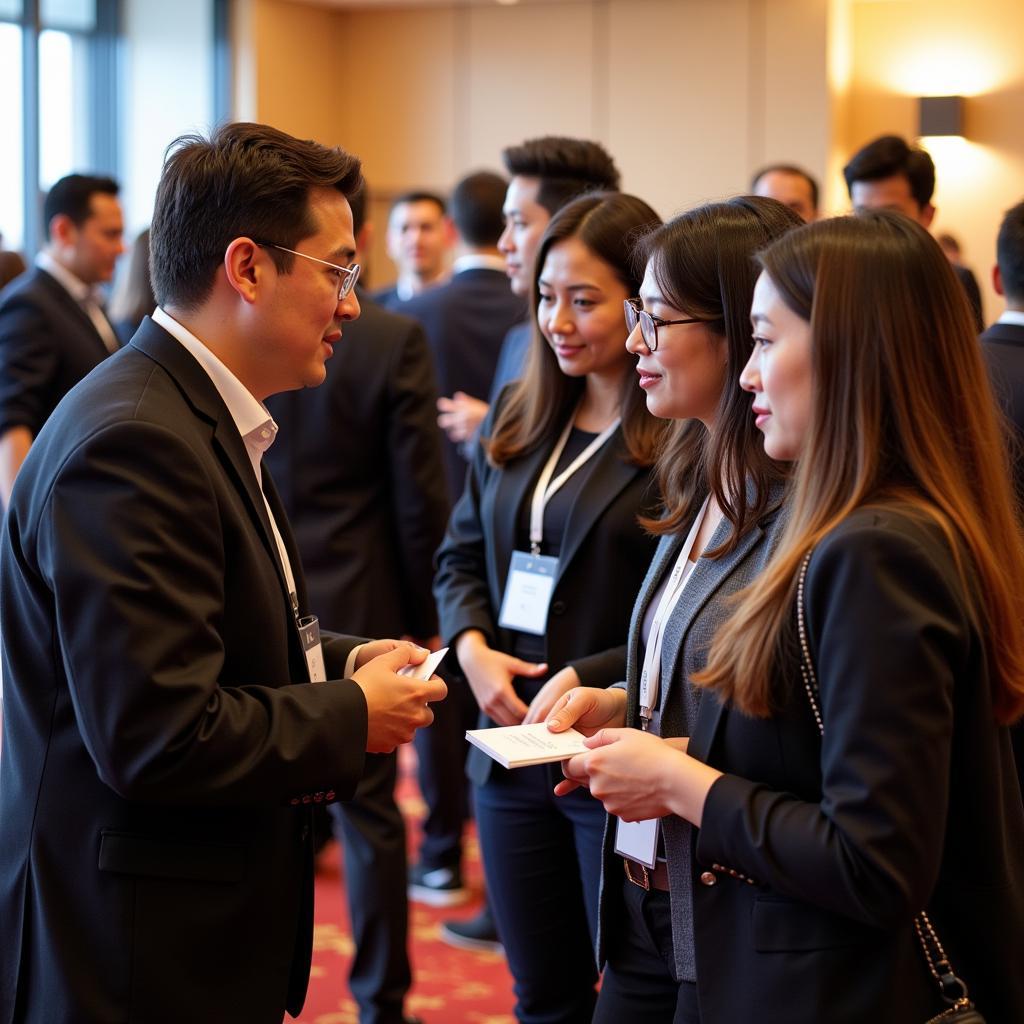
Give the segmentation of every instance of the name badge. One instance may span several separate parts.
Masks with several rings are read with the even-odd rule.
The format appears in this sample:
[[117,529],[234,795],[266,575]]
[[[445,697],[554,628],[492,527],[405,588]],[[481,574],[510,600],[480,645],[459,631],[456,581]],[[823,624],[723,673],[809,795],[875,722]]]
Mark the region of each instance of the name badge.
[[324,661],[318,620],[317,616],[307,616],[296,621],[301,645],[304,652],[310,681],[314,683],[326,681],[326,670]]
[[616,853],[639,863],[651,870],[655,869],[660,819],[656,818],[633,822],[627,822],[619,818],[617,822],[616,837],[614,849]]
[[517,551],[512,554],[508,577],[499,618],[499,626],[537,635],[546,634],[548,611],[556,579],[558,558]]

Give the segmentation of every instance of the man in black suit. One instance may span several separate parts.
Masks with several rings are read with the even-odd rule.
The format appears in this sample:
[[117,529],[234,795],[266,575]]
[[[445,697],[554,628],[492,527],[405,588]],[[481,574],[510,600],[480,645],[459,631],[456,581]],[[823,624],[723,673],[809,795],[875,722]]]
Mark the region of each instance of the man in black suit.
[[[931,156],[923,149],[910,147],[902,137],[888,135],[877,138],[857,151],[843,170],[850,198],[855,209],[892,209],[902,213],[929,229],[936,212],[932,199],[935,188],[935,167]],[[964,288],[975,319],[977,330],[982,330],[984,323],[981,295],[975,277],[966,267],[953,265],[953,269]]]
[[[346,327],[344,339],[321,388],[274,395],[266,403],[282,435],[265,457],[291,521],[307,577],[311,605],[326,627],[358,635],[410,637],[436,648],[437,618],[431,589],[433,555],[443,536],[448,510],[438,434],[434,421],[436,390],[430,352],[421,327],[412,319],[388,312],[360,293],[361,317]],[[403,1000],[412,982],[407,947],[408,924],[406,838],[404,822],[395,799],[397,753],[368,755],[366,769],[352,800],[329,808],[343,839],[346,889],[355,948],[348,986],[360,1006],[360,1024],[398,1024],[403,1021]],[[365,223],[365,190],[350,200],[357,253],[367,252],[370,225]]]
[[29,1024],[58,1021],[138,1020],[158,1024],[195,1020],[279,1024],[285,1011],[297,1016],[304,1002],[312,947],[311,807],[351,796],[363,772],[365,752],[388,752],[432,719],[428,703],[444,695],[444,684],[396,675],[424,655],[410,644],[319,634],[286,515],[261,459],[277,429],[261,402],[274,392],[320,384],[343,326],[358,316],[352,223],[347,198],[362,185],[358,159],[261,125],[233,123],[204,138],[186,135],[170,150],[157,193],[151,239],[154,288],[160,306],[129,343],[67,395],[36,438],[16,483],[0,540],[0,609],[5,697],[0,774],[0,1021]]
[[430,191],[411,191],[397,197],[391,207],[386,235],[387,253],[398,269],[398,278],[393,286],[375,292],[372,297],[387,309],[402,313],[402,306],[415,296],[444,283],[450,278],[449,256],[455,241],[455,235],[444,198]]
[[65,393],[119,346],[116,335],[100,306],[96,287],[112,280],[117,258],[123,251],[123,220],[118,198],[118,184],[111,179],[73,174],[57,181],[45,198],[44,213],[47,243],[31,270],[17,278],[0,295],[0,503],[8,505],[15,477],[36,435]]

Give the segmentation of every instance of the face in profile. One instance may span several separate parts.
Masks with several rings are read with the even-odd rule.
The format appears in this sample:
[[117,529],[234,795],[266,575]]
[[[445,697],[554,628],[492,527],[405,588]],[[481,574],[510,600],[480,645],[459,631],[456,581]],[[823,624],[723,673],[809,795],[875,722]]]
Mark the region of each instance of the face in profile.
[[777,200],[790,208],[806,223],[817,219],[818,213],[814,200],[810,182],[802,175],[782,170],[772,170],[761,175],[755,183],[753,194]]
[[123,237],[124,226],[121,208],[116,197],[107,193],[97,192],[91,195],[89,203],[89,216],[79,225],[74,225],[67,217],[61,233],[60,258],[79,279],[88,284],[108,283],[113,277],[118,257],[124,252]]
[[811,325],[787,306],[771,278],[763,271],[755,286],[751,315],[754,339],[753,352],[740,377],[740,385],[753,396],[752,411],[757,426],[763,433],[766,453],[775,460],[790,461],[798,458],[807,438],[811,420],[812,394]]
[[899,174],[886,178],[869,181],[853,181],[850,190],[851,202],[856,210],[890,210],[901,213],[928,229],[934,217],[935,208],[931,203],[921,206],[913,196],[909,179],[904,175]]
[[654,416],[667,419],[698,419],[710,426],[714,420],[725,384],[728,353],[725,340],[700,322],[662,325],[658,322],[692,319],[693,313],[674,307],[663,295],[656,277],[655,261],[651,260],[647,265],[639,296],[642,309],[651,314],[656,324],[656,347],[653,352],[643,337],[640,322],[630,333],[626,343],[627,350],[637,357],[636,367],[640,387],[644,390],[648,409]]
[[547,209],[536,201],[541,182],[537,178],[514,176],[509,184],[503,209],[505,228],[498,242],[498,247],[504,257],[512,291],[519,296],[528,296],[531,288],[537,251],[551,217]]
[[546,255],[538,283],[538,324],[542,334],[552,349],[562,372],[569,376],[578,377],[592,374],[619,378],[625,370],[628,357],[623,345],[625,330],[622,305],[629,291],[611,266],[597,256],[578,238],[568,238],[551,246]]
[[450,222],[437,203],[429,200],[398,203],[392,211],[388,221],[387,242],[388,253],[402,272],[429,279],[440,276],[444,268],[445,256],[452,243]]

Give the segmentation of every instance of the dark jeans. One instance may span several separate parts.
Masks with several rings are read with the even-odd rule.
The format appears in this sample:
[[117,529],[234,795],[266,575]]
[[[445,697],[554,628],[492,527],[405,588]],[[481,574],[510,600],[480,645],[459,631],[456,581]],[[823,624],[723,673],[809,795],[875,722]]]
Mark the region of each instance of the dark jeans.
[[[622,879],[624,908],[620,934],[608,936],[608,961],[605,968],[593,1024],[619,1024],[626,1021],[630,1024],[700,1024],[696,984],[675,981],[669,893],[658,890],[645,891],[626,879],[624,873]],[[605,885],[614,886],[616,881],[608,879]]]
[[594,953],[602,839],[606,815],[601,804],[582,789],[562,798],[553,796],[553,787],[563,776],[559,765],[541,765],[507,771],[496,766],[486,784],[475,788],[476,816],[488,891],[514,983],[517,1019],[525,1024],[590,1024],[594,1004],[597,975]]

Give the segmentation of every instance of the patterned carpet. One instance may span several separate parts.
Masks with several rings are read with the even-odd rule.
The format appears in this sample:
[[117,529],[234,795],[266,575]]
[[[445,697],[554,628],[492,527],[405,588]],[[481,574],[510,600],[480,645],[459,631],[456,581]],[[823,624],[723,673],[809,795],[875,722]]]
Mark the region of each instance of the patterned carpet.
[[[415,981],[406,1002],[406,1012],[422,1017],[426,1024],[513,1024],[511,982],[503,957],[454,949],[439,940],[439,925],[445,920],[474,916],[482,893],[482,874],[474,832],[469,831],[466,847],[466,880],[474,895],[472,902],[454,908],[436,909],[410,902],[410,953]],[[347,972],[353,949],[343,888],[340,849],[333,841],[321,852],[317,866],[313,964],[309,992],[299,1024],[358,1024],[357,1008],[347,989]],[[409,827],[411,855],[419,841],[418,826],[424,808],[415,783],[415,758],[411,749],[403,747],[398,795]]]

